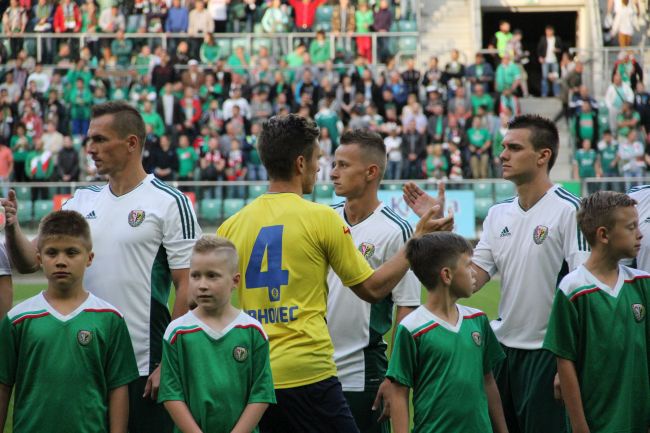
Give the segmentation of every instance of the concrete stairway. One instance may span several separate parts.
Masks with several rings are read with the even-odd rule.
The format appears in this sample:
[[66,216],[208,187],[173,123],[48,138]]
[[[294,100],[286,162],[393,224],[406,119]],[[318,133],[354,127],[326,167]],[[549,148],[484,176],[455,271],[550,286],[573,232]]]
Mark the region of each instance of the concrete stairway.
[[421,2],[421,46],[422,60],[426,61],[432,56],[439,56],[442,64],[446,63],[450,51],[455,48],[461,52],[461,58],[464,63],[469,63],[473,58],[473,51],[477,48],[472,45],[472,23],[470,17],[471,0],[428,0]]

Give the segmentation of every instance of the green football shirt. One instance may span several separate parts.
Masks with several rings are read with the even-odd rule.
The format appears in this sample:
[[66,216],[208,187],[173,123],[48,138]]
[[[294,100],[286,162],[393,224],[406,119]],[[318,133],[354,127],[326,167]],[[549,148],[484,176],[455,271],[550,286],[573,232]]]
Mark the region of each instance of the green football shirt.
[[614,175],[618,175],[618,168],[615,164],[612,168],[613,163],[616,159],[618,151],[618,145],[613,142],[612,144],[603,146],[602,148],[599,148],[599,154],[601,162],[602,169],[605,174]]
[[215,433],[230,432],[236,424],[247,405],[253,403],[276,403],[270,366],[268,338],[259,322],[243,312],[221,332],[217,332],[202,322],[191,311],[170,323],[165,333],[161,374],[161,382],[158,401],[184,401],[188,407],[202,431]]
[[596,150],[590,149],[586,150],[582,149],[577,149],[575,157],[576,163],[578,167],[579,175],[580,178],[595,177],[596,175],[595,167],[597,156]]
[[471,127],[467,132],[467,136],[470,144],[478,148],[482,148],[490,139],[490,134],[488,130],[484,128],[475,128]]
[[646,316],[650,298],[650,274],[620,265],[617,285],[611,288],[602,283],[582,265],[563,279],[557,291],[543,347],[559,357],[573,361],[577,372],[586,419],[592,433],[624,432],[629,433],[647,433],[650,422],[650,389],[649,352],[650,324]]
[[438,318],[424,306],[419,307],[402,321],[397,329],[393,352],[386,376],[392,380],[413,389],[414,423],[413,433],[443,433],[492,432],[484,384],[484,375],[492,371],[493,367],[505,357],[486,316],[482,311],[458,305],[459,317],[457,324],[453,326]]
[[126,324],[121,314],[113,306],[91,294],[75,311],[65,317],[52,308],[41,293],[15,306],[2,321],[0,328],[0,383],[15,387],[13,421],[14,431],[24,433],[38,432],[59,433],[108,433],[108,401],[109,391],[129,383],[140,377]]

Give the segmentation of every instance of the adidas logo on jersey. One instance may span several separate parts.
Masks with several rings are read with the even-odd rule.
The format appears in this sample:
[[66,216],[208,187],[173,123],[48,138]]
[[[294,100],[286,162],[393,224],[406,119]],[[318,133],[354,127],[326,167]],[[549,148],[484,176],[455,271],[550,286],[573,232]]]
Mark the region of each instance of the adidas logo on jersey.
[[97,218],[94,210],[92,211],[85,216],[86,219],[95,219]]
[[507,226],[501,231],[500,238],[511,236],[511,232],[509,230]]

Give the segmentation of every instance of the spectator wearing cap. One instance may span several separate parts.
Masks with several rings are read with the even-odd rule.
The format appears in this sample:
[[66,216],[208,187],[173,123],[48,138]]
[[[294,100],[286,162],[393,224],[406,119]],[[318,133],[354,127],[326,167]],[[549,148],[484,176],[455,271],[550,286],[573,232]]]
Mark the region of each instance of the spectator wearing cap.
[[479,84],[483,87],[484,94],[490,92],[490,86],[494,79],[494,71],[491,65],[485,61],[484,57],[481,53],[477,53],[475,57],[475,63],[471,65],[467,68],[466,75],[467,80],[471,83],[474,89],[476,89],[476,85]]
[[181,81],[184,87],[191,87],[197,90],[205,83],[205,75],[199,68],[199,61],[193,59],[188,62],[188,69],[181,74]]
[[103,33],[116,33],[120,29],[124,30],[126,27],[126,21],[124,16],[119,9],[119,7],[117,4],[113,4],[111,7],[104,10],[100,13],[99,20],[99,27]]

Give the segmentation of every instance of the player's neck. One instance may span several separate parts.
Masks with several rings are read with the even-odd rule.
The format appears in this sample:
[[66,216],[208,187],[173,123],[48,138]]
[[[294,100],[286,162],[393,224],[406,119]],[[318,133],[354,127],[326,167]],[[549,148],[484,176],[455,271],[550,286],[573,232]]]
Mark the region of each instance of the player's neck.
[[534,206],[546,193],[553,185],[547,174],[542,177],[539,177],[523,184],[516,185],[519,204],[524,210],[528,210]]
[[299,177],[295,177],[288,181],[282,180],[270,180],[269,183],[268,193],[293,193],[302,196],[303,194],[302,183]]
[[62,315],[67,315],[74,311],[87,300],[89,293],[83,289],[83,286],[81,285],[65,289],[61,289],[53,286],[48,286],[47,290],[44,292],[44,296],[50,306]]
[[614,256],[603,248],[596,247],[591,253],[589,257],[584,264],[587,270],[599,280],[611,287],[615,286],[618,280],[619,262],[622,258],[617,256]]
[[360,197],[348,198],[346,200],[344,208],[345,216],[348,223],[352,225],[358,224],[364,220],[376,210],[380,203],[375,190],[372,194],[366,194]]
[[219,332],[225,328],[239,315],[239,311],[229,303],[219,308],[212,309],[208,310],[199,305],[193,312],[198,318],[212,329]]
[[109,176],[109,184],[110,190],[114,195],[119,197],[128,193],[135,189],[146,178],[147,174],[141,164],[136,167],[128,167],[124,170],[118,173]]
[[455,295],[452,294],[448,287],[439,287],[434,290],[428,291],[425,306],[428,310],[451,325],[455,325],[458,321],[459,315],[456,303],[458,299]]

